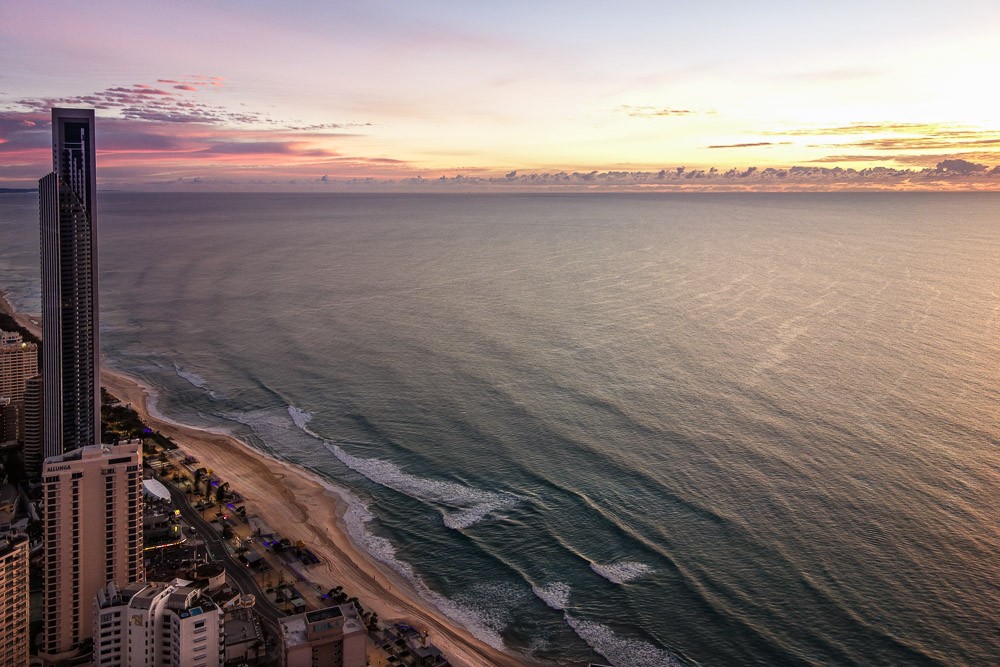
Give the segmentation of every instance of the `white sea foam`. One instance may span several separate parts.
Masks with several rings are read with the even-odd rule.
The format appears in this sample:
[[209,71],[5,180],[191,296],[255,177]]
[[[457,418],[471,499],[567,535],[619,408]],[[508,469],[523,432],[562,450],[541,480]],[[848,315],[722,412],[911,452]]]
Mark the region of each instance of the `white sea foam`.
[[294,406],[289,406],[287,410],[290,417],[297,427],[317,438],[322,439],[316,434],[307,428],[307,424],[312,420],[313,415],[307,411]]
[[[408,563],[397,558],[395,546],[387,539],[372,532],[367,525],[375,518],[364,500],[352,492],[311,471],[300,468],[300,472],[319,483],[330,492],[340,497],[347,507],[343,519],[350,540],[365,553],[386,565],[409,583],[420,598],[463,626],[478,638],[501,651],[504,647],[500,632],[504,627],[498,624],[504,617],[488,605],[481,604],[497,593],[478,595],[470,594],[462,598],[452,600],[430,589]],[[311,442],[323,439],[306,427],[312,417],[308,411],[289,406],[287,417],[270,409],[251,411],[229,417],[250,426],[265,442],[274,443],[278,437],[286,449],[306,444],[296,441],[296,432],[301,439],[307,436]],[[287,418],[291,418],[298,430],[292,429]],[[262,452],[265,457],[280,460],[272,455]]]
[[416,499],[437,505],[443,513],[443,522],[447,527],[458,530],[469,528],[482,520],[491,513],[515,506],[520,500],[517,496],[507,493],[487,491],[448,481],[428,479],[408,473],[395,463],[383,459],[355,457],[337,445],[328,442],[307,427],[313,416],[309,412],[290,405],[287,413],[298,427],[315,438],[322,440],[342,463],[372,481]]
[[493,512],[514,507],[520,500],[512,494],[480,490],[454,482],[430,479],[409,474],[393,462],[373,458],[369,459],[353,456],[340,447],[328,443],[328,446],[338,459],[350,468],[377,483],[423,501],[448,507],[443,513],[443,522],[447,527],[458,530],[469,528]]
[[634,580],[649,574],[655,570],[652,567],[644,563],[633,561],[619,561],[621,562],[606,564],[590,563],[591,569],[596,573],[615,584],[623,584]]
[[183,369],[174,363],[174,368],[177,375],[187,381],[194,386],[201,389],[208,389],[208,381],[203,377],[195,372]]
[[611,628],[599,623],[576,618],[567,612],[565,616],[566,621],[588,645],[603,656],[615,667],[684,667],[683,661],[672,653],[644,641],[620,637]]
[[[305,468],[299,468],[299,473],[309,477],[340,498],[346,506],[343,519],[349,538],[358,548],[394,571],[409,583],[420,598],[465,628],[480,640],[499,650],[506,649],[500,634],[510,620],[514,607],[525,599],[527,591],[520,591],[512,585],[481,590],[475,586],[463,595],[451,599],[430,589],[408,563],[397,558],[395,546],[387,539],[372,532],[367,525],[375,518],[366,502],[349,490]],[[282,414],[266,409],[226,415],[215,415],[250,426],[266,443],[279,441],[290,445],[289,436],[297,432],[307,434],[311,440],[326,441],[306,426],[314,416],[303,409],[292,406],[287,409],[288,416],[299,430],[295,432]],[[162,421],[182,426],[186,425],[158,411],[159,392],[156,388],[135,378],[129,378],[144,387],[148,395],[147,408],[152,416]],[[285,462],[275,455],[243,443],[245,447],[251,448],[264,457],[280,462]],[[229,435],[234,435],[230,429],[198,427],[202,430]],[[487,493],[471,489],[467,489],[473,495]],[[413,477],[415,485],[419,486],[419,478]],[[506,494],[490,494],[506,498]],[[460,485],[454,484],[459,489],[466,489]],[[510,496],[510,500],[517,501],[516,497]]]
[[367,505],[354,494],[347,490],[338,488],[336,492],[344,499],[348,507],[344,517],[344,522],[352,542],[399,574],[410,583],[422,599],[468,630],[479,639],[499,650],[505,649],[501,633],[511,617],[513,609],[523,598],[523,593],[519,598],[515,587],[497,585],[483,592],[476,587],[452,600],[430,589],[409,564],[397,558],[395,548],[390,541],[371,532],[367,524],[374,518]]
[[532,592],[552,609],[563,610],[568,605],[571,588],[568,583],[560,582],[552,582],[543,586],[532,586]]

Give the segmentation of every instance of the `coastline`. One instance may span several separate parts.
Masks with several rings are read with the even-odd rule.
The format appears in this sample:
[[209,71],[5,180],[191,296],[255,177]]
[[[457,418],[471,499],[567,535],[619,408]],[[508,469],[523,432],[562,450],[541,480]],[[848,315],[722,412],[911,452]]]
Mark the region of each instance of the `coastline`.
[[[448,658],[453,665],[467,667],[490,665],[509,667],[550,664],[498,650],[480,639],[422,599],[409,581],[366,553],[351,541],[345,520],[348,502],[333,486],[322,482],[317,476],[290,463],[271,457],[230,435],[205,430],[160,418],[149,406],[152,390],[126,374],[101,367],[101,383],[122,402],[130,403],[148,425],[174,440],[182,450],[194,456],[225,479],[243,496],[249,509],[294,541],[303,540],[320,557],[321,563],[309,569],[309,577],[324,590],[340,585],[385,621],[401,621],[427,631],[430,639]],[[22,326],[41,337],[40,325],[27,315],[16,311],[0,290],[0,310],[10,313]]]

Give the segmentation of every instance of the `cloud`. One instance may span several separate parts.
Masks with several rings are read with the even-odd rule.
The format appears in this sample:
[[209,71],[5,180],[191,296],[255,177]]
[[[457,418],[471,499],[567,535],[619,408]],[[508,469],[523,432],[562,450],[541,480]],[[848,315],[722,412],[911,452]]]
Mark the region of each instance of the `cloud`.
[[143,83],[112,86],[90,94],[66,97],[34,98],[22,98],[7,107],[8,111],[33,112],[48,115],[50,108],[58,106],[82,106],[110,112],[126,119],[159,123],[183,124],[187,123],[224,126],[252,126],[278,128],[294,131],[329,135],[331,130],[364,127],[370,127],[372,123],[340,123],[334,122],[306,124],[300,121],[290,121],[275,119],[264,114],[244,109],[237,110],[201,101],[199,95],[209,91],[211,86],[221,86],[223,78],[214,76],[192,75],[182,79],[157,79],[156,83],[171,85],[170,89]]
[[[869,154],[839,154],[837,155],[827,155],[822,157],[809,160],[810,163],[831,163],[835,164],[840,163],[869,162],[885,162],[887,158],[883,155]],[[900,161],[902,156],[893,156],[893,161]]]
[[300,124],[288,124],[284,125],[284,129],[296,131],[311,132],[315,132],[336,129],[342,129],[362,127],[372,127],[373,123],[368,122],[364,123],[330,123],[310,124],[306,125]]
[[880,133],[934,133],[942,130],[945,126],[939,124],[925,123],[871,122],[858,122],[846,125],[809,128],[801,128],[790,130],[762,132],[762,134],[774,136],[819,136],[842,135],[858,135]]
[[949,159],[938,163],[935,169],[938,172],[947,172],[961,174],[973,174],[987,171],[989,169],[986,165],[978,164],[962,159]]
[[837,147],[864,148],[882,151],[915,150],[932,150],[936,149],[955,150],[963,150],[973,148],[983,148],[1000,146],[1000,137],[992,135],[983,134],[981,138],[969,140],[957,140],[945,135],[934,137],[897,137],[835,144],[831,145]]
[[333,151],[311,147],[301,143],[286,141],[232,141],[214,143],[204,148],[200,149],[199,153],[208,155],[255,156],[294,156],[317,157],[335,157],[340,154]]
[[[914,165],[929,167],[947,159],[995,162],[1000,158],[1000,130],[988,128],[939,123],[860,122],[844,125],[765,132],[767,136],[812,137],[815,141],[807,147],[828,153],[809,161],[814,163],[875,162]],[[836,136],[840,141],[823,141]]]
[[722,149],[739,148],[760,147],[778,145],[788,145],[793,142],[754,142],[752,143],[743,143],[723,145],[712,145],[705,147],[711,149]]
[[643,106],[621,105],[618,109],[618,111],[632,117],[649,118],[679,116],[687,116],[699,114],[710,114],[715,111],[700,111],[678,108],[666,108],[651,106]]
[[210,169],[214,183],[217,175],[226,174],[235,182],[245,182],[249,171],[286,174],[295,178],[306,176],[318,165],[325,165],[332,175],[389,177],[408,167],[406,162],[389,156],[345,155],[336,143],[349,142],[354,135],[329,129],[345,127],[346,123],[303,124],[278,122],[256,123],[253,111],[223,111],[182,94],[158,95],[159,86],[116,86],[94,94],[57,100],[29,100],[30,104],[13,104],[11,109],[0,107],[0,184],[30,185],[51,168],[51,113],[47,103],[86,104],[85,97],[106,107],[98,110],[97,150],[100,162],[98,177],[102,187],[125,187],[164,177],[207,177]]
[[[196,123],[215,124],[250,123],[267,124],[272,122],[261,114],[244,112],[233,112],[222,106],[195,101],[187,94],[199,91],[204,82],[177,82],[171,91],[145,84],[134,84],[127,86],[112,86],[90,94],[66,97],[34,98],[21,98],[14,103],[15,108],[29,111],[44,112],[55,106],[81,106],[115,112],[126,118],[174,123]],[[159,80],[165,82],[174,80]]]

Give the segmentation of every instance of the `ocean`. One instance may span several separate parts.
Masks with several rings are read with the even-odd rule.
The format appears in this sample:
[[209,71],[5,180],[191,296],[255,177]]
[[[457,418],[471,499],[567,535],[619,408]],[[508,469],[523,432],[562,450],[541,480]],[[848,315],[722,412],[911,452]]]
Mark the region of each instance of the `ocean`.
[[[1000,194],[498,194],[464,195],[152,194],[107,192],[100,197],[101,343],[106,363],[157,388],[159,412],[177,421],[229,431],[253,445],[313,471],[352,492],[351,533],[374,556],[410,578],[428,599],[489,643],[547,660],[608,662],[617,667],[780,665],[997,665],[1000,657]],[[1,195],[0,200],[0,283],[20,310],[40,310],[36,196]]]

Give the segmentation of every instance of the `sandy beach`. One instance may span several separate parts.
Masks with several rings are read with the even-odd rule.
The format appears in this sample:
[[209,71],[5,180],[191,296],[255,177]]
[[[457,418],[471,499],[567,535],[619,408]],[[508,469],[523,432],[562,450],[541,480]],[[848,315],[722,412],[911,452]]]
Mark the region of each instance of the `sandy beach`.
[[[302,540],[321,558],[322,563],[309,569],[309,577],[323,589],[340,585],[383,619],[403,621],[428,632],[430,641],[440,648],[452,664],[464,666],[497,665],[505,666],[545,664],[498,650],[480,640],[422,600],[409,582],[356,547],[349,539],[343,519],[347,504],[339,495],[306,472],[284,462],[268,457],[233,437],[158,419],[148,410],[149,390],[133,379],[121,373],[101,369],[102,386],[125,403],[130,403],[149,426],[172,438],[184,450],[197,458],[245,497],[248,513],[258,515],[293,541]],[[26,328],[40,336],[38,323],[25,314],[16,312],[0,293],[0,309],[11,314]]]

